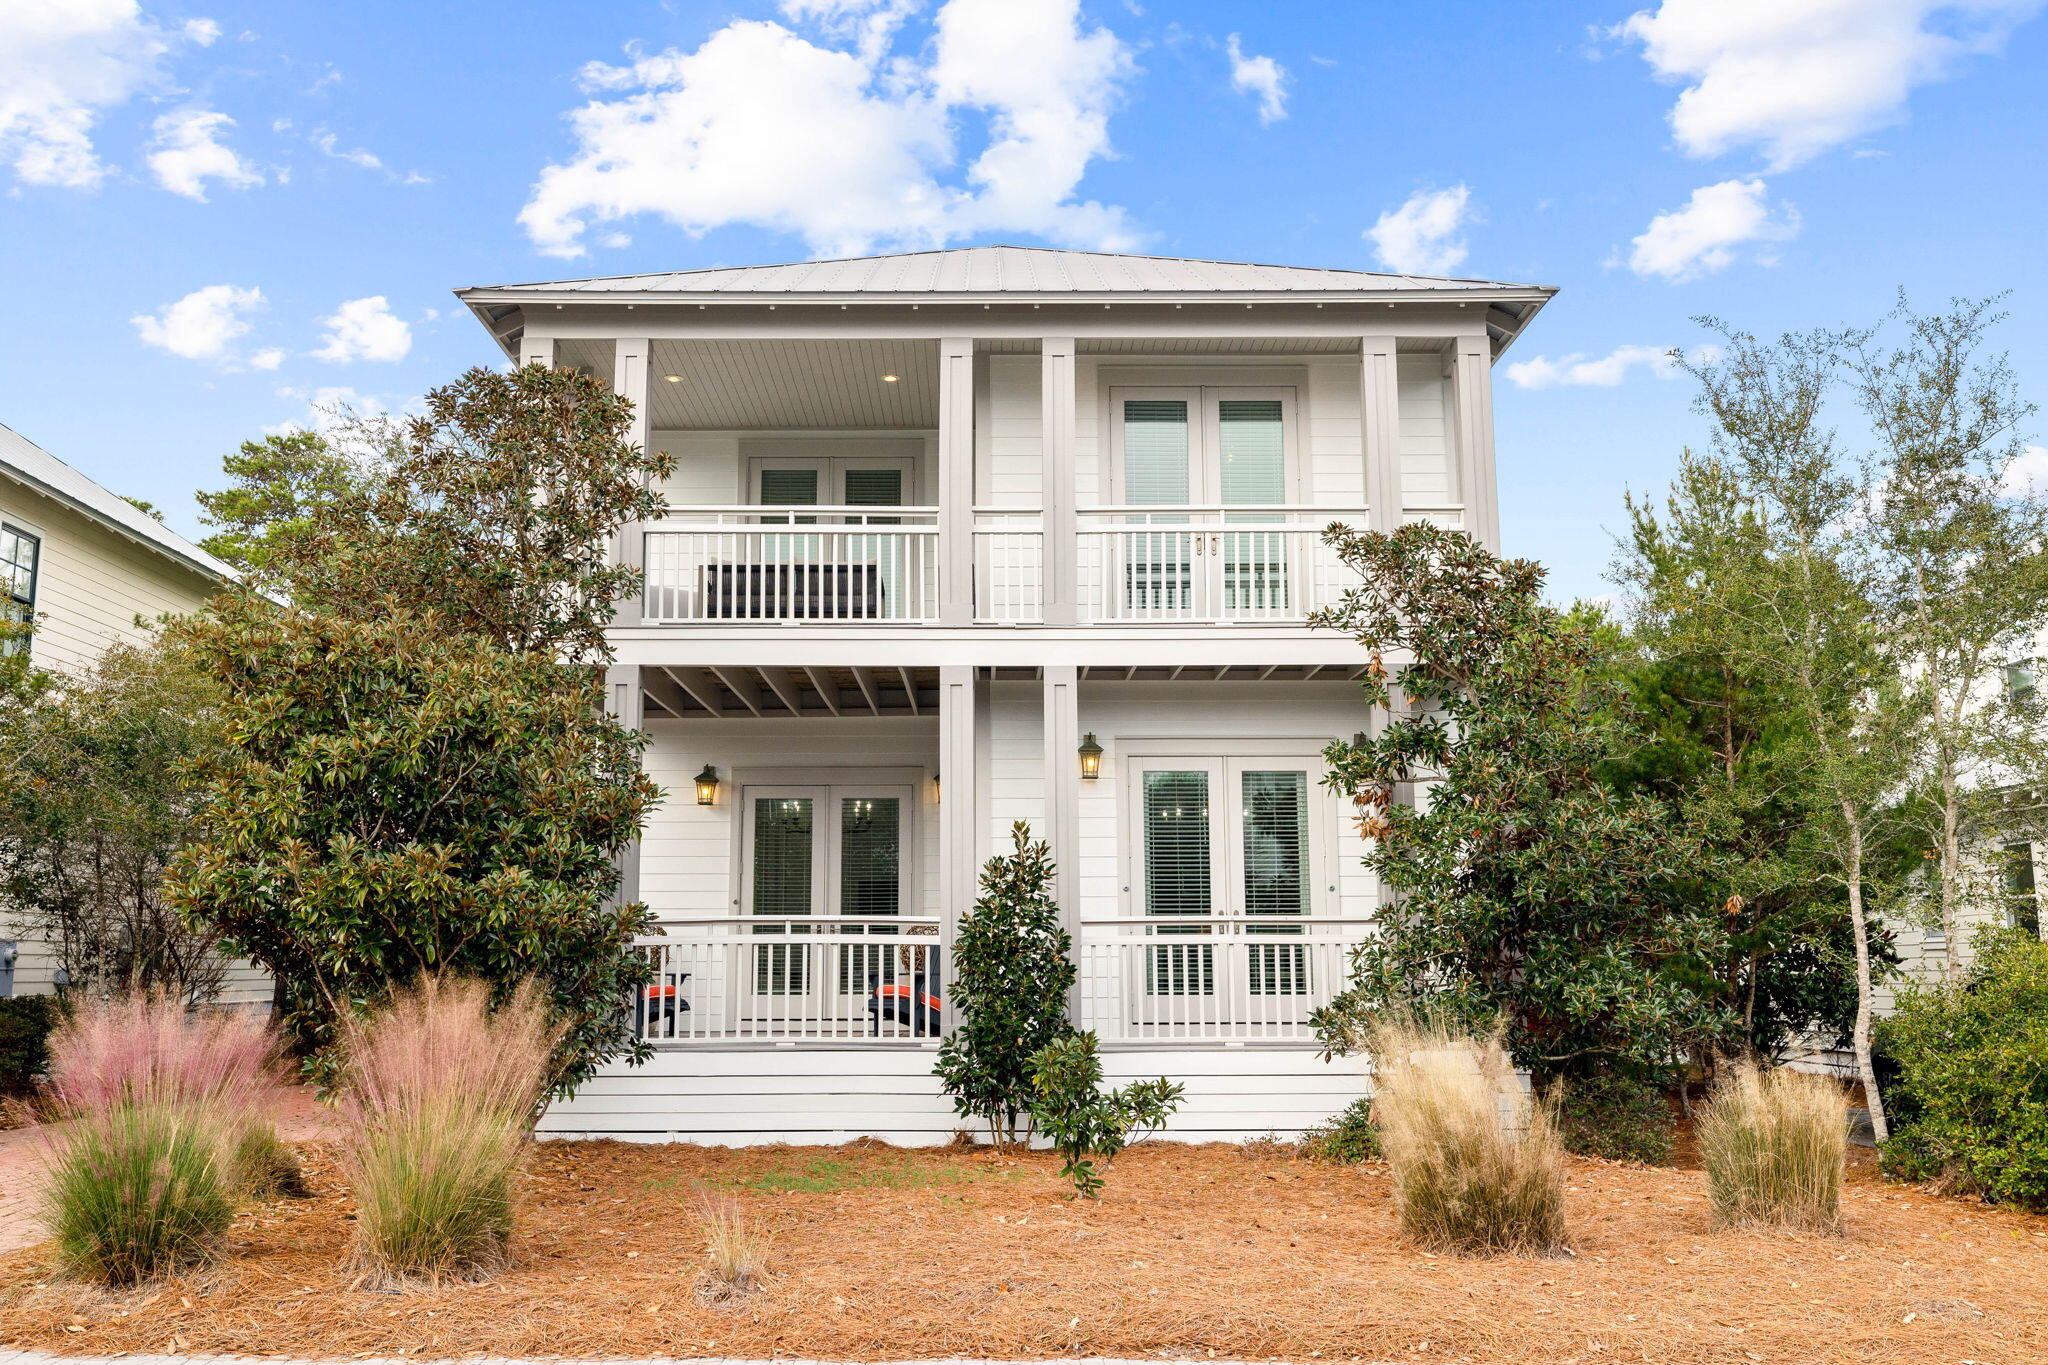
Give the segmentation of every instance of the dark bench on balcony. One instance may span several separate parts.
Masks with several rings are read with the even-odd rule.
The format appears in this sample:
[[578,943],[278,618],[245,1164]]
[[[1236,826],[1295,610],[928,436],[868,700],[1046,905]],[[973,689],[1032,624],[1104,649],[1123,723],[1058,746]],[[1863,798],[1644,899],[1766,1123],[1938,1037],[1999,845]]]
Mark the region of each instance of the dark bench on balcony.
[[704,565],[703,601],[705,617],[712,619],[827,620],[882,619],[886,609],[878,564],[741,563]]

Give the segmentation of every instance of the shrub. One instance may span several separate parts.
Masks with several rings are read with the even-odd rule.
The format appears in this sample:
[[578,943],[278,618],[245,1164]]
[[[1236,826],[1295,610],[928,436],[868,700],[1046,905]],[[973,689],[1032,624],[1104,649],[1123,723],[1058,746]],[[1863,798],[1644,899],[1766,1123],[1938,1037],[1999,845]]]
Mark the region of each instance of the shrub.
[[1093,1032],[1071,1032],[1040,1049],[1030,1057],[1034,1090],[1031,1113],[1038,1130],[1048,1137],[1063,1158],[1062,1175],[1072,1181],[1079,1196],[1096,1199],[1103,1182],[1095,1157],[1105,1166],[1142,1133],[1161,1127],[1178,1105],[1185,1088],[1162,1078],[1134,1082],[1104,1095],[1100,1088],[1103,1075]]
[[1066,1029],[1066,995],[1075,980],[1070,939],[1049,889],[1055,871],[1046,843],[1030,841],[1028,825],[1018,821],[1013,827],[1014,854],[992,858],[983,869],[978,902],[961,920],[952,956],[953,980],[947,994],[955,1014],[955,1026],[941,1044],[936,1071],[960,1115],[983,1119],[996,1146],[1016,1141],[1032,1106],[1031,1058]]
[[42,1073],[48,1063],[48,1038],[59,1018],[57,999],[52,996],[13,996],[0,998],[0,1095],[24,1095],[32,1089],[35,1077]]
[[56,1140],[49,1171],[44,1220],[67,1271],[110,1287],[130,1286],[212,1261],[234,1212],[234,1186],[224,1134],[200,1111],[157,1103],[122,1103],[66,1126]]
[[561,1035],[534,985],[523,982],[493,1011],[488,985],[478,980],[429,978],[396,993],[370,1016],[343,1021],[342,1109],[347,1120],[346,1162],[359,1203],[350,1258],[357,1269],[385,1282],[481,1278],[507,1265],[513,1215],[512,1182],[547,1082],[550,1056]]
[[1665,1164],[1672,1154],[1672,1118],[1663,1090],[1645,1081],[1610,1073],[1560,1082],[1556,1097],[1558,1131],[1567,1151],[1577,1155],[1648,1164]]
[[1847,1131],[1844,1098],[1837,1084],[1824,1077],[1783,1068],[1764,1071],[1743,1062],[1725,1074],[1704,1106],[1699,1123],[1699,1136],[1715,1218],[1722,1226],[1768,1226],[1820,1232],[1839,1231],[1841,1192],[1845,1176]]
[[765,1274],[768,1243],[766,1236],[747,1219],[739,1202],[729,1196],[700,1193],[698,1199],[699,1216],[706,1242],[707,1267],[694,1288],[699,1300],[719,1304],[744,1297],[758,1288]]
[[1370,1037],[1378,1077],[1372,1113],[1391,1169],[1402,1231],[1426,1247],[1472,1254],[1552,1253],[1563,1241],[1563,1151],[1549,1107],[1525,1096],[1498,1034],[1477,1039],[1413,1020],[1380,1025]]
[[1897,1083],[1884,1097],[1895,1134],[1882,1150],[1886,1170],[1910,1178],[1942,1178],[1962,1189],[2024,1208],[2048,1211],[2048,945],[2015,930],[1990,931],[1978,938],[1976,959],[1961,985],[1909,989],[1903,993],[1896,1014],[1881,1026],[1880,1040],[1884,1054],[1897,1064]]
[[1301,1141],[1301,1152],[1312,1159],[1341,1164],[1353,1164],[1381,1159],[1383,1155],[1379,1134],[1372,1120],[1372,1098],[1368,1096],[1356,1100],[1330,1119],[1305,1131]]
[[266,1134],[277,1095],[275,1036],[263,1021],[243,1012],[189,1011],[173,997],[151,992],[78,1003],[50,1036],[50,1089],[55,1115],[67,1121],[55,1135],[44,1219],[70,1272],[110,1285],[128,1285],[213,1258],[242,1190],[236,1159],[241,1146]]
[[307,1197],[311,1192],[297,1157],[279,1138],[273,1125],[263,1124],[245,1129],[233,1154],[233,1172],[237,1186],[246,1197],[258,1199]]

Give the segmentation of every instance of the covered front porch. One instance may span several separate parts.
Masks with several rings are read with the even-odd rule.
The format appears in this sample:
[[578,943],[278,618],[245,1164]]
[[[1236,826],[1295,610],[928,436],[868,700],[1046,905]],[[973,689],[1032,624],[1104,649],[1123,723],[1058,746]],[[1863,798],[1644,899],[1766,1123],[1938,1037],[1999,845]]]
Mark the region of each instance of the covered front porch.
[[1051,845],[1079,976],[1069,1014],[1110,1048],[1313,1048],[1308,1016],[1343,986],[1350,952],[1366,930],[1375,898],[1354,827],[1322,783],[1321,748],[1369,724],[1351,665],[633,666],[614,670],[614,702],[653,737],[646,764],[668,794],[628,867],[629,892],[653,907],[660,931],[643,941],[657,980],[634,1008],[638,1033],[659,1049],[932,1049],[952,1022],[947,1005],[954,928],[974,902],[981,867],[1022,820]]

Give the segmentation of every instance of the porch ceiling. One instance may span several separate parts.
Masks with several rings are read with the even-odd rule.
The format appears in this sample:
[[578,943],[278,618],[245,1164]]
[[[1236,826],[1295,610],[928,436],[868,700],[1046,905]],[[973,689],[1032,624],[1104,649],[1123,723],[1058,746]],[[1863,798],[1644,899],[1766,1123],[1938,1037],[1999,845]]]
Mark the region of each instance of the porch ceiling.
[[641,676],[649,713],[682,718],[781,718],[807,716],[936,716],[939,691],[937,668],[861,667],[644,667]]
[[910,339],[806,340],[733,340],[656,340],[651,349],[652,425],[657,429],[928,429],[938,423],[938,347],[934,341]]

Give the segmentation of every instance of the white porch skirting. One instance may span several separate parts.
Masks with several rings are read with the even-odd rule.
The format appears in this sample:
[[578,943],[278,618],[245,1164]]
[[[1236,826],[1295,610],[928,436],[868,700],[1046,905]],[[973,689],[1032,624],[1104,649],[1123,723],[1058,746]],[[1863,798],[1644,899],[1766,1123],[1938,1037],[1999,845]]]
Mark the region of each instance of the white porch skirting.
[[[612,1067],[585,1085],[573,1099],[551,1107],[540,1124],[541,1136],[737,1146],[777,1143],[825,1145],[872,1137],[903,1145],[943,1145],[957,1129],[978,1127],[957,1115],[932,1073],[935,1048],[772,1048],[742,1050],[666,1049],[641,1068]],[[1103,1053],[1109,1085],[1162,1075],[1186,1086],[1186,1097],[1162,1137],[1189,1142],[1228,1141],[1270,1133],[1291,1136],[1330,1117],[1367,1091],[1362,1059],[1323,1061],[1310,1049],[1220,1048],[1199,1050],[1138,1049]]]

